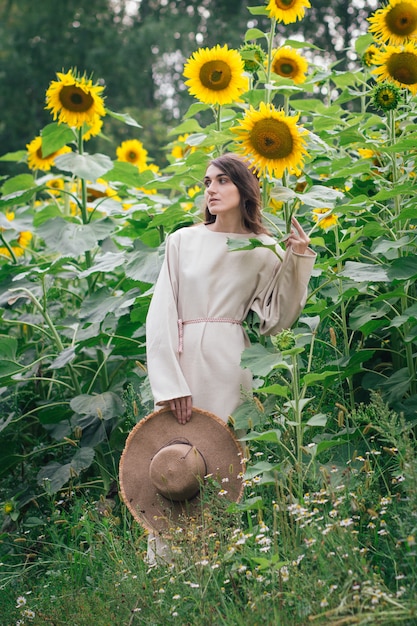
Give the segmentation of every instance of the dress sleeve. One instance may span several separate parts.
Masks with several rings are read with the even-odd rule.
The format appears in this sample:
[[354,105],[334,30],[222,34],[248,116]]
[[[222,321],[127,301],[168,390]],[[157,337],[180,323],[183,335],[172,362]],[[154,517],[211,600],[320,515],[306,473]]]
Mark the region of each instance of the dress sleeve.
[[251,308],[260,317],[260,333],[266,335],[278,334],[282,329],[290,328],[296,320],[304,307],[306,301],[308,285],[316,258],[316,254],[310,249],[303,255],[295,253],[290,249],[284,252],[277,244],[278,255],[274,267],[269,266],[264,270],[271,274],[267,279],[267,284],[254,300]]
[[146,320],[146,343],[148,376],[155,404],[163,404],[171,399],[191,395],[190,390],[186,382],[179,364],[178,343],[178,310],[177,305],[178,283],[178,269],[179,241],[168,236],[166,243],[166,251],[163,263],[155,288]]

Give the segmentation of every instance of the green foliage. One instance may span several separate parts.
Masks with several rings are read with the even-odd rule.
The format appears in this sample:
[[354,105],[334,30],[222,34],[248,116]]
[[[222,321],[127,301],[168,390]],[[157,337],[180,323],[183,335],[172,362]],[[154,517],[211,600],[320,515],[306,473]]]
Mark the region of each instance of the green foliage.
[[[277,474],[271,484],[262,483],[256,471],[247,480],[245,502],[229,507],[215,482],[207,484],[203,497],[206,505],[198,519],[188,519],[180,531],[173,528],[169,544],[174,558],[171,565],[159,565],[149,570],[146,561],[146,534],[112,496],[95,499],[64,490],[33,512],[18,529],[0,533],[2,614],[9,624],[34,612],[32,624],[43,624],[51,620],[60,625],[75,620],[80,624],[136,623],[157,624],[163,623],[253,625],[263,622],[269,626],[279,623],[302,625],[310,622],[325,625],[377,623],[386,626],[398,623],[414,624],[416,607],[416,554],[415,522],[417,461],[410,427],[375,395],[369,405],[362,405],[350,416],[357,429],[354,454],[344,462],[336,458],[324,464],[299,502],[290,498]],[[272,451],[264,446],[257,454],[257,464],[266,463]]]
[[[0,468],[3,523],[0,539],[1,585],[8,590],[7,618],[19,619],[15,598],[32,590],[38,623],[62,620],[62,609],[85,613],[85,623],[109,623],[103,603],[128,624],[138,615],[149,623],[193,623],[207,614],[207,623],[258,624],[271,614],[271,623],[392,623],[415,619],[415,535],[416,479],[415,442],[417,395],[417,347],[415,171],[416,99],[405,91],[396,109],[375,112],[372,103],[374,80],[369,68],[312,67],[302,87],[259,68],[241,102],[224,107],[193,103],[170,134],[164,153],[158,148],[144,166],[116,158],[112,137],[130,138],[138,129],[150,139],[161,131],[142,128],[144,119],[161,121],[148,101],[138,108],[138,119],[113,105],[116,79],[109,80],[103,131],[90,151],[84,128],[72,129],[63,124],[41,123],[42,159],[68,145],[71,151],[56,157],[51,169],[26,172],[27,151],[14,149],[0,160],[14,171],[0,182]],[[117,498],[118,461],[128,432],[154,406],[146,376],[145,319],[163,257],[166,234],[201,220],[202,180],[209,158],[236,147],[234,128],[249,105],[257,107],[263,100],[302,116],[309,151],[300,175],[261,176],[264,220],[281,243],[294,215],[303,224],[318,255],[304,312],[295,328],[271,339],[260,336],[256,317],[246,320],[251,344],[242,355],[242,366],[251,369],[255,379],[254,398],[248,398],[231,417],[249,452],[244,501],[228,509],[215,497],[202,526],[193,525],[171,543],[177,558],[171,569],[146,573],[141,531],[132,529]],[[146,38],[135,38],[122,20],[119,29],[126,38],[127,64],[121,82],[131,70],[138,47],[162,39],[151,19],[151,3],[140,3]],[[262,32],[265,6],[250,9],[259,19],[242,40],[262,42],[270,58],[275,37],[284,46],[283,24]],[[36,574],[60,599],[60,606],[47,606],[46,593],[29,579]],[[229,242],[229,251],[265,246],[257,238]],[[160,17],[171,9],[180,23],[186,2],[157,6]],[[102,1],[95,3],[104,31],[110,18]],[[72,20],[75,7],[61,2],[58,17]],[[20,7],[10,2],[9,19],[19,19]],[[102,74],[99,50],[89,60]],[[364,37],[356,46],[361,55],[369,41]],[[42,90],[36,94],[37,110],[42,111]],[[72,589],[86,588],[75,600]],[[87,17],[79,34],[85,36]]]

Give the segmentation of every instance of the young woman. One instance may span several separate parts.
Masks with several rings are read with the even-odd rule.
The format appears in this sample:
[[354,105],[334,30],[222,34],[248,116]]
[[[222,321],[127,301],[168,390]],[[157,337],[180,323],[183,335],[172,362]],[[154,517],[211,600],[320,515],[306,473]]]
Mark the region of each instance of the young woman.
[[[165,258],[154,292],[146,323],[148,372],[155,405],[169,405],[180,423],[185,423],[190,419],[192,405],[211,412],[226,420],[252,390],[251,372],[239,366],[242,352],[249,342],[242,324],[251,310],[259,316],[261,334],[275,334],[294,323],[305,304],[308,284],[316,255],[309,247],[309,239],[296,219],[292,219],[292,230],[285,241],[286,251],[282,250],[262,225],[259,181],[243,159],[229,152],[211,161],[204,177],[206,222],[202,224],[177,230],[167,237]],[[244,251],[229,251],[227,243],[228,238],[240,239],[255,237],[268,244],[275,244],[279,256],[269,249],[261,247]]]

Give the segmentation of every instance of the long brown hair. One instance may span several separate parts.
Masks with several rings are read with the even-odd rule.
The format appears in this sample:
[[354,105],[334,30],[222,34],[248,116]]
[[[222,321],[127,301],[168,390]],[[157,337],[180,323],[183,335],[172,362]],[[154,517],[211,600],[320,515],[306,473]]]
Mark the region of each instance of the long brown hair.
[[[256,234],[265,233],[269,233],[262,223],[261,206],[261,197],[259,181],[256,176],[249,168],[248,162],[234,153],[226,153],[210,161],[209,165],[213,165],[221,170],[224,174],[228,176],[238,189],[240,195],[242,220],[245,229]],[[205,211],[205,216],[206,224],[210,224],[216,222],[216,216],[211,214],[206,204]]]

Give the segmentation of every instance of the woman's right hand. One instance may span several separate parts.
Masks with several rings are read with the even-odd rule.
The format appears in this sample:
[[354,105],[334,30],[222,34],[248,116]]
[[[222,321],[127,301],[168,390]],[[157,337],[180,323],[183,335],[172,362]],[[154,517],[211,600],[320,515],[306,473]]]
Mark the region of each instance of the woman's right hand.
[[185,424],[191,419],[192,413],[192,396],[186,396],[184,397],[176,398],[169,401],[169,405],[171,410],[174,414],[180,424]]

